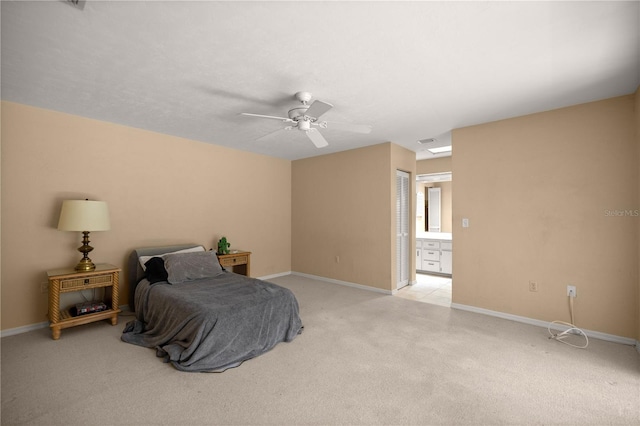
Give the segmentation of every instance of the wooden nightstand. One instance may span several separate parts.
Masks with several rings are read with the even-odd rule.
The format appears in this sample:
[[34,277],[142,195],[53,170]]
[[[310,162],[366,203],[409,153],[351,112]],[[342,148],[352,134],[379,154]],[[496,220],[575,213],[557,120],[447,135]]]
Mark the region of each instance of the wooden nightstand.
[[[62,329],[106,319],[110,319],[112,325],[117,325],[119,309],[118,304],[118,288],[120,268],[109,264],[97,264],[95,270],[86,272],[78,272],[71,268],[60,269],[48,271],[49,289],[49,317],[53,340],[59,339]],[[87,289],[94,289],[96,288],[104,288],[104,303],[108,306],[107,310],[75,316],[71,316],[69,308],[60,309],[60,293],[75,292]]]
[[228,269],[235,273],[241,274],[246,276],[250,276],[250,258],[251,252],[241,251],[233,251],[228,254],[217,254],[220,264],[223,268]]

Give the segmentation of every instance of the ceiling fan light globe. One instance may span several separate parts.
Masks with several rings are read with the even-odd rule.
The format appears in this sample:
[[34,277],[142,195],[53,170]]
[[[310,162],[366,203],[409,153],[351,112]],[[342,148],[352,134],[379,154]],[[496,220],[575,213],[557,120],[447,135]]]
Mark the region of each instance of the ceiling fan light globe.
[[301,120],[300,122],[299,120],[298,127],[299,129],[305,131],[309,130],[311,126],[310,127],[310,122],[306,120]]

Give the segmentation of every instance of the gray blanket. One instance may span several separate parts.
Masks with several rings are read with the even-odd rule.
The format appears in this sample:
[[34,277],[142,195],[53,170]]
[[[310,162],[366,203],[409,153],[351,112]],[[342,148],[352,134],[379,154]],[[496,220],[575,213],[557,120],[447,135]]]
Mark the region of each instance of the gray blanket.
[[128,323],[122,335],[122,340],[129,343],[157,349],[157,355],[172,363],[178,370],[216,372],[239,365],[242,361],[252,358],[272,349],[279,342],[293,340],[302,329],[297,300],[291,291],[271,283],[228,272],[212,278],[201,279],[173,285],[166,282],[151,284],[145,279],[138,284],[135,296],[135,309],[137,319]]

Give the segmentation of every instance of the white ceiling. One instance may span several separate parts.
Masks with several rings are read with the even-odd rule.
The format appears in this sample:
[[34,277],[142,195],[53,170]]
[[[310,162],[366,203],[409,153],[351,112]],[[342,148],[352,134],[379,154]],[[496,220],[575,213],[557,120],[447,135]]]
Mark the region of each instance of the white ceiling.
[[[390,141],[417,152],[417,159],[432,158],[416,140],[436,137],[441,145],[449,142],[451,129],[635,92],[640,83],[640,2],[612,2],[479,2],[386,2],[336,1],[326,2],[102,1],[86,0],[81,10],[63,0],[37,1],[1,1],[1,99],[287,159],[298,159]],[[330,145],[319,150],[299,131],[283,131],[255,140],[285,125],[279,121],[246,117],[239,112],[283,116],[297,103],[292,96],[299,91],[311,91],[314,97],[335,105],[323,120],[373,125],[373,131],[368,136],[330,129],[321,130]]]

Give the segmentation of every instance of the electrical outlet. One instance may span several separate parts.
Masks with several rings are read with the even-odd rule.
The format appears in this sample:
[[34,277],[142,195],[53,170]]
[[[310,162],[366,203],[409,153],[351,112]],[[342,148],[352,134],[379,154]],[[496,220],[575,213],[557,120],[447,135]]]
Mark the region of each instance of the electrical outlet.
[[40,284],[40,290],[43,294],[48,292],[48,282],[44,282]]
[[335,261],[336,263],[340,263],[340,258],[339,256],[335,256]]
[[538,290],[538,283],[533,281],[529,281],[529,291],[532,292],[537,292]]
[[577,297],[577,293],[576,286],[567,285],[567,296],[574,298]]

